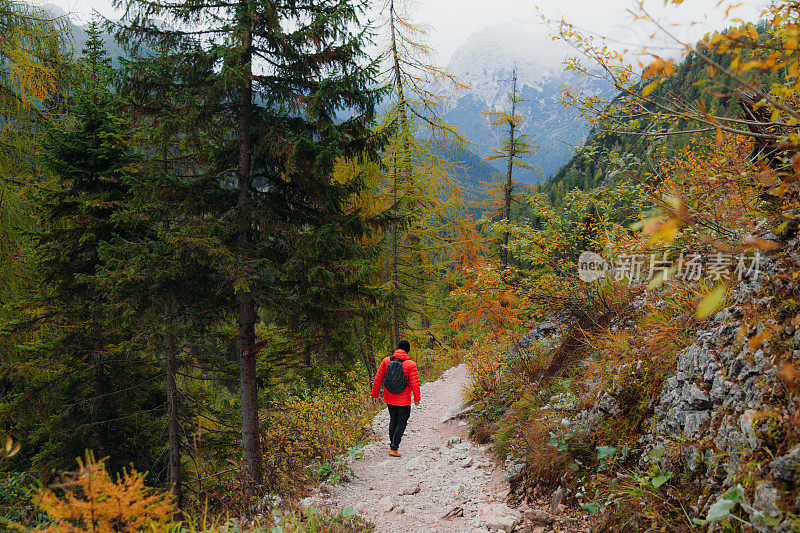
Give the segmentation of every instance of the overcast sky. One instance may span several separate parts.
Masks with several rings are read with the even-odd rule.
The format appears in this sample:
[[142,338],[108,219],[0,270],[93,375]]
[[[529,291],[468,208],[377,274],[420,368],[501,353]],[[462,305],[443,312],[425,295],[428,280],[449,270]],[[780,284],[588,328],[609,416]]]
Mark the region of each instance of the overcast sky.
[[[636,8],[637,2],[630,0],[416,0],[416,20],[430,25],[429,41],[437,52],[437,61],[445,65],[452,53],[470,34],[484,27],[511,20],[537,30],[540,18],[537,14],[537,7],[548,17],[553,19],[564,18],[575,26],[597,34],[608,35],[621,42],[637,45],[647,40],[653,29],[633,21],[627,10]],[[669,6],[665,8],[663,0],[645,0],[645,7],[666,24],[679,24],[675,28],[683,38],[694,39],[712,29],[718,29],[726,25],[724,11],[730,1],[724,0],[721,8],[716,6],[719,0],[687,0],[679,7]],[[111,0],[41,0],[41,3],[56,4],[79,20],[86,21],[93,8],[107,18],[119,18],[111,6]],[[731,11],[730,16],[755,21],[760,13],[764,0],[742,0],[741,6]],[[385,0],[376,0],[375,5],[382,5]],[[690,20],[697,23],[689,26]]]

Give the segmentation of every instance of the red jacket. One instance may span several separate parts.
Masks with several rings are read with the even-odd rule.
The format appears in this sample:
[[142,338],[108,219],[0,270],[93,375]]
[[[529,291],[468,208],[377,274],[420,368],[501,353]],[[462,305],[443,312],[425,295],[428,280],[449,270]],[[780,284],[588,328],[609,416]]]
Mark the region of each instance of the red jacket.
[[[394,352],[393,356],[395,359],[403,361],[403,371],[408,385],[404,391],[398,394],[394,394],[390,392],[384,387],[384,400],[387,404],[399,406],[407,406],[411,404],[411,392],[413,391],[415,403],[420,401],[420,383],[416,365],[414,362],[409,359],[408,354],[403,350],[399,349]],[[382,362],[379,368],[374,381],[372,389],[372,397],[377,399],[390,361],[390,357],[385,357]]]

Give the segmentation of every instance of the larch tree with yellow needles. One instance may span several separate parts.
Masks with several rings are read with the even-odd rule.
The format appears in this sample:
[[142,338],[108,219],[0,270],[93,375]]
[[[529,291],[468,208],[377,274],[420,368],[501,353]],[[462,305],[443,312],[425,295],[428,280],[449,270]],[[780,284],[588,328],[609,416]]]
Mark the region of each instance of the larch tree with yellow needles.
[[435,304],[427,293],[435,273],[446,259],[448,244],[445,234],[459,214],[461,198],[453,176],[452,165],[442,154],[454,147],[466,145],[466,140],[441,117],[441,97],[436,94],[436,87],[447,82],[461,86],[452,76],[428,61],[432,49],[425,43],[426,29],[412,22],[409,5],[399,0],[388,0],[384,7],[384,25],[387,45],[383,55],[386,66],[384,74],[390,93],[390,106],[379,128],[390,135],[389,144],[382,157],[380,190],[392,220],[388,258],[388,276],[389,300],[387,312],[390,345],[394,346],[408,327],[411,314],[419,315],[422,329],[429,327],[428,309]]
[[525,156],[530,155],[536,147],[530,143],[530,136],[518,131],[526,117],[516,112],[516,104],[522,100],[517,89],[517,78],[516,69],[513,70],[511,82],[512,88],[509,94],[510,111],[491,111],[485,112],[492,127],[508,127],[508,135],[499,148],[484,160],[490,161],[502,159],[506,161],[506,172],[500,174],[502,178],[502,219],[505,226],[502,233],[502,244],[500,248],[501,268],[505,269],[508,265],[508,248],[509,232],[507,226],[510,222],[512,201],[513,195],[517,185],[513,178],[513,169],[518,168],[532,168],[532,165],[524,160]]
[[79,470],[65,474],[63,481],[53,487],[40,489],[37,500],[41,509],[54,520],[52,524],[37,530],[48,533],[89,533],[107,531],[134,532],[150,530],[161,531],[169,529],[174,511],[170,494],[154,492],[144,484],[145,474],[132,470],[124,470],[115,480],[107,470],[104,460],[96,460],[91,453],[87,453],[85,460],[78,459]]
[[[7,304],[20,298],[31,284],[33,266],[25,259],[31,257],[23,250],[27,245],[26,231],[37,223],[36,210],[31,207],[31,197],[44,186],[44,173],[39,165],[40,147],[40,128],[57,96],[63,88],[66,62],[67,39],[62,20],[55,18],[39,8],[13,0],[0,0],[0,302]],[[4,352],[10,353],[11,347],[6,345]]]

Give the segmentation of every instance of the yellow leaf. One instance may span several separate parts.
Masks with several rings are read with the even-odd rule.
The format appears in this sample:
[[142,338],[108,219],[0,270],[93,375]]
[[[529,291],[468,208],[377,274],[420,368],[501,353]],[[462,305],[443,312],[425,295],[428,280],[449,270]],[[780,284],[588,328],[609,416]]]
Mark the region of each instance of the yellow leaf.
[[679,210],[681,206],[681,202],[678,198],[671,196],[666,196],[664,199],[666,203],[668,203],[675,211]]
[[756,335],[749,339],[748,344],[749,348],[754,351],[764,340],[769,340],[772,335],[772,331],[770,329],[766,329],[760,334]]
[[9,453],[12,447],[13,441],[11,437],[6,435],[5,448],[6,453]]
[[647,97],[655,89],[659,82],[657,80],[650,83],[646,86],[644,88],[642,91],[642,97]]
[[723,301],[726,291],[725,285],[720,284],[711,291],[700,303],[697,308],[696,313],[697,318],[702,319],[706,318],[716,311]]
[[678,219],[669,219],[658,227],[659,228],[650,235],[650,241],[654,243],[662,242],[666,243],[670,243],[674,241],[677,235],[679,223]]

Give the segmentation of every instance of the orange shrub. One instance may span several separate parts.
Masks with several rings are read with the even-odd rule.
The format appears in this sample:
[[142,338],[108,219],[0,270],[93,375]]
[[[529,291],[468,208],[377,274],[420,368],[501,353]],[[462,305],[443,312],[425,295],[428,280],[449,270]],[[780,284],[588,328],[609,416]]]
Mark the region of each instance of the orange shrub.
[[145,474],[134,471],[125,471],[114,481],[106,470],[104,460],[96,461],[91,453],[87,453],[85,461],[78,459],[79,469],[65,475],[65,481],[54,487],[58,492],[45,487],[38,494],[40,508],[53,519],[54,523],[39,531],[50,533],[73,533],[109,531],[136,532],[147,529],[163,531],[168,528],[175,513],[170,494],[154,492],[144,485]]

